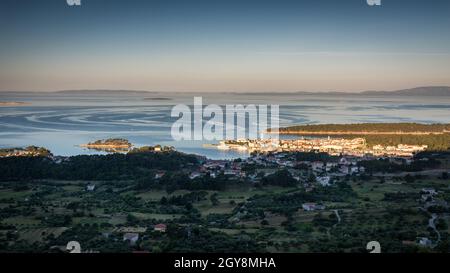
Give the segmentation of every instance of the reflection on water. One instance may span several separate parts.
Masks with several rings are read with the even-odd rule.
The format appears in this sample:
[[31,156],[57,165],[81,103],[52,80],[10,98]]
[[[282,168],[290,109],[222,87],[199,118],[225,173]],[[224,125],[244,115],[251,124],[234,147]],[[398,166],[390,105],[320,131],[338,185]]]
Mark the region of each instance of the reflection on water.
[[97,148],[91,147],[80,147],[83,148],[85,150],[89,150],[99,153],[97,152],[114,153],[126,153],[132,150],[130,149],[132,148],[101,148],[95,147]]
[[[195,94],[160,94],[156,93],[120,95],[94,95],[11,93],[0,93],[0,101],[28,101],[32,105],[9,107],[0,107],[0,147],[9,147],[33,145],[48,147],[54,154],[64,155],[105,153],[101,151],[83,149],[77,145],[95,140],[119,137],[127,139],[137,146],[161,144],[167,146],[174,146],[177,150],[204,155],[213,158],[231,158],[247,156],[247,152],[225,151],[203,147],[204,141],[175,141],[171,138],[170,129],[176,118],[169,117],[172,106],[179,103],[192,104]],[[450,98],[416,97],[387,97],[315,96],[285,95],[281,96],[257,95],[203,94],[203,104],[280,104],[280,125],[285,126],[297,124],[379,122],[403,122],[446,123],[450,122]]]

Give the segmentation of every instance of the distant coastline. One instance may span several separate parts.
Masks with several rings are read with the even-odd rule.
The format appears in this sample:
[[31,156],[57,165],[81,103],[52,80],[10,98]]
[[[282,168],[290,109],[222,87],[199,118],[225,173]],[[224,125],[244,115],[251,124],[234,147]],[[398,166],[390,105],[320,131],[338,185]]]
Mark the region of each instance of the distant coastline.
[[234,92],[231,94],[242,95],[255,95],[253,96],[262,95],[270,95],[274,96],[287,95],[285,96],[293,95],[316,96],[372,96],[376,97],[387,96],[412,96],[435,97],[445,97],[450,96],[450,86],[426,86],[424,87],[418,87],[406,89],[397,90],[389,91],[373,90],[357,92],[348,92],[338,91],[320,92],[304,91],[282,92]]
[[158,91],[134,90],[123,90],[113,89],[109,90],[105,89],[98,89],[68,90],[28,91],[0,91],[3,93],[49,93],[65,95],[113,95],[138,95],[161,94],[212,94],[221,93],[237,95],[243,95],[256,96],[260,95],[269,96],[287,96],[291,95],[308,96],[367,96],[373,97],[394,96],[402,97],[406,96],[433,97],[450,97],[450,86],[424,86],[420,87],[416,87],[389,91],[383,90],[363,90],[359,92],[335,91],[290,91],[278,92],[275,90],[272,92],[249,92],[245,91],[239,92],[235,91],[211,92],[173,91],[164,92]]
[[31,103],[23,102],[8,102],[0,101],[0,106],[26,106],[31,105]]
[[84,95],[90,95],[94,94],[98,95],[125,94],[146,95],[154,93],[159,93],[157,92],[141,90],[115,90],[99,89],[95,89],[91,90],[87,89],[85,90],[64,90],[54,91],[50,93],[66,94],[71,95],[69,94]]

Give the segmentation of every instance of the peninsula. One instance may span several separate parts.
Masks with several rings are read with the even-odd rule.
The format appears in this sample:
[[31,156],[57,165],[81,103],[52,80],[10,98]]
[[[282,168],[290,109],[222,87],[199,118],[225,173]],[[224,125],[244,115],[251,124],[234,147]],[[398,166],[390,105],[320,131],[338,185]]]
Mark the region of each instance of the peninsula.
[[[432,124],[410,123],[359,123],[357,124],[330,124],[300,125],[287,127],[278,129],[278,133],[281,135],[290,135],[306,137],[313,137],[320,136],[324,137],[331,136],[335,138],[343,138],[347,139],[364,138],[368,146],[382,145],[385,146],[410,145],[417,145],[419,146],[426,145],[430,151],[445,151],[449,149],[450,145],[450,124]],[[277,129],[268,129],[268,133],[274,133]]]
[[[359,123],[357,124],[329,124],[307,125],[300,125],[287,127],[278,129],[280,134],[318,135],[387,135],[385,134],[394,135],[422,135],[441,134],[450,133],[450,124],[430,124],[408,123]],[[273,129],[268,131],[270,132],[274,130]]]

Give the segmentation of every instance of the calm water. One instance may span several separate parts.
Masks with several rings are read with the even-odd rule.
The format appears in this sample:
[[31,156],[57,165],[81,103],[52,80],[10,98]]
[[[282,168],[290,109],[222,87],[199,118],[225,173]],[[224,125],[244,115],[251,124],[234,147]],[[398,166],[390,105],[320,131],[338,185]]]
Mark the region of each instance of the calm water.
[[0,101],[18,101],[31,103],[32,105],[12,107],[0,107],[0,147],[20,147],[28,145],[44,146],[57,155],[70,155],[99,153],[81,148],[76,145],[99,139],[120,137],[128,139],[137,146],[161,144],[174,146],[180,151],[205,155],[211,158],[232,158],[247,155],[234,152],[222,152],[215,149],[201,147],[203,142],[185,141],[179,142],[172,139],[170,133],[171,125],[177,118],[170,117],[172,106],[181,103],[192,105],[194,95],[203,96],[203,104],[280,104],[280,126],[299,124],[335,123],[380,122],[411,122],[434,123],[450,123],[450,97],[377,97],[345,96],[266,95],[230,94],[188,94],[136,93],[124,95],[118,94],[66,94],[0,93]]

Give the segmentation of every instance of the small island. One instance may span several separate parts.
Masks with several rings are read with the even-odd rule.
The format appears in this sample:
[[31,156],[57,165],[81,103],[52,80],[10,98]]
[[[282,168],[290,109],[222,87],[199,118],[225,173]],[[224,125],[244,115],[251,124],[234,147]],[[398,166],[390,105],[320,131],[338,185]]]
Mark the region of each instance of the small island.
[[111,139],[102,140],[98,140],[84,144],[79,145],[80,147],[104,151],[119,152],[124,152],[129,151],[132,146],[133,146],[128,140],[119,138],[109,138]]

